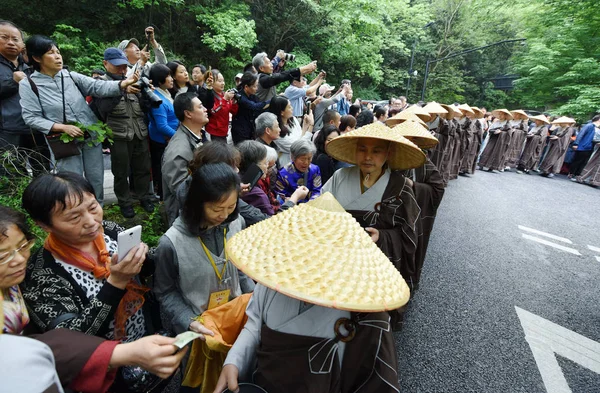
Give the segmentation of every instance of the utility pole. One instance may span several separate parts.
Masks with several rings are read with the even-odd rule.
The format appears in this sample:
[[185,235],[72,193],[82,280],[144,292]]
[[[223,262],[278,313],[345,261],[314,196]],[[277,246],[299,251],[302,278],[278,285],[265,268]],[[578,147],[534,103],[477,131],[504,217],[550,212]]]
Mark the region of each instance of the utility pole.
[[[410,89],[411,81],[414,74],[414,69],[413,69],[415,53],[418,39],[416,38],[415,38],[411,52],[411,58],[410,65],[408,73],[408,78],[406,90],[405,95],[408,100],[408,96]],[[421,28],[426,29],[432,26],[435,22],[431,21]]]
[[485,49],[502,44],[508,43],[523,42],[527,40],[523,38],[517,39],[505,40],[497,42],[487,45],[466,50],[454,53],[439,59],[428,59],[426,64],[426,68],[425,72],[421,97],[421,101],[425,101],[425,97],[427,80],[429,73],[430,66],[432,63],[441,62],[441,61],[460,56],[476,51]]

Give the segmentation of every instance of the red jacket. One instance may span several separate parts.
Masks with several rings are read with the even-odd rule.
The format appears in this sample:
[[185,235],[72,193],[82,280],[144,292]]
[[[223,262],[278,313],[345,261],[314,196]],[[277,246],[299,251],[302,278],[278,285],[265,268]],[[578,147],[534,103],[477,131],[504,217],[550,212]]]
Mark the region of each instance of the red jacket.
[[214,104],[212,109],[208,111],[209,121],[205,128],[207,132],[211,135],[222,137],[227,136],[229,127],[229,117],[230,113],[234,115],[237,114],[238,109],[238,105],[232,101],[227,101],[223,99],[223,94],[217,94],[215,91]]

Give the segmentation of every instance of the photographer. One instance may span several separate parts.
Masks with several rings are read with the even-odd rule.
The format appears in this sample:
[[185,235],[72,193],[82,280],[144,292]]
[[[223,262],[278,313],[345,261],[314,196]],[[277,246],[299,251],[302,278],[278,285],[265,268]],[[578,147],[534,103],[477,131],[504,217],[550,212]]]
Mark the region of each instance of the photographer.
[[313,95],[324,81],[326,75],[325,71],[321,71],[317,77],[307,86],[307,79],[303,76],[297,79],[293,79],[289,87],[285,90],[284,95],[289,99],[293,109],[293,116],[300,119],[304,115],[305,97]]
[[117,48],[121,50],[125,53],[129,62],[127,75],[128,77],[133,74],[136,70],[140,70],[140,75],[149,75],[150,69],[154,63],[150,62],[150,53],[148,50],[148,43],[154,48],[155,54],[155,64],[167,64],[167,59],[165,53],[161,45],[158,44],[155,38],[154,31],[154,27],[150,26],[145,29],[145,32],[147,42],[140,51],[140,42],[135,38],[121,41]]
[[266,102],[259,102],[255,94],[258,88],[258,75],[251,72],[245,72],[241,78],[236,98],[238,105],[238,113],[233,117],[231,131],[234,144],[237,144],[245,140],[251,140],[255,139],[255,120],[260,111],[266,109],[270,103]]
[[[347,95],[350,90],[350,86],[346,84],[340,87],[337,94],[332,97],[331,95],[334,87],[327,84],[323,84],[319,89],[319,93],[323,98],[321,102],[315,107],[314,112],[314,122],[315,120],[314,130],[317,131],[321,129],[324,126],[323,117],[326,111],[333,105],[338,103],[342,97],[347,97]],[[336,125],[339,126],[339,123]]]
[[[153,196],[150,192],[151,166],[150,156],[147,139],[148,131],[144,119],[144,113],[140,104],[141,96],[139,87],[135,85],[130,85],[121,96],[110,98],[95,98],[92,105],[96,107],[100,119],[112,129],[114,142],[111,148],[111,170],[114,176],[114,191],[117,198],[121,213],[126,218],[131,218],[135,216],[128,178],[131,170],[133,188],[143,208],[149,213],[154,211]],[[125,79],[128,61],[123,51],[116,48],[109,48],[105,50],[103,63],[107,73],[99,78],[108,81]]]
[[[273,64],[269,59],[266,53],[262,52],[254,56],[252,63],[255,68],[258,72],[259,78],[259,85],[256,95],[260,101],[268,101],[276,95],[276,85],[286,81],[291,81],[294,79],[299,79],[301,75],[305,75],[314,72],[318,66],[316,60],[299,68],[295,68],[291,70],[274,73],[274,68]],[[281,59],[278,64],[278,68],[282,68],[285,63],[285,54],[281,51],[279,51],[276,60]]]
[[207,82],[207,88],[199,91],[198,95],[204,106],[208,111],[209,117],[209,121],[206,127],[206,132],[209,134],[212,141],[217,141],[226,142],[229,128],[229,113],[236,115],[238,110],[238,104],[233,101],[235,90],[224,91],[225,85],[225,81],[223,76],[218,69],[212,69],[209,76],[205,78]]

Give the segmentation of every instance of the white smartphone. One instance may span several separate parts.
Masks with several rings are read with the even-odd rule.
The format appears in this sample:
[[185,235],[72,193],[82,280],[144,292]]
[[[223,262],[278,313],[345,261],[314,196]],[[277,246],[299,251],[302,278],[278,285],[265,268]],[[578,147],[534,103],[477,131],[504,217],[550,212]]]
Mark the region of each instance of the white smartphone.
[[137,225],[118,234],[118,251],[117,249],[118,257],[118,263],[128,254],[130,250],[137,246],[141,243],[141,237],[142,227],[141,225]]

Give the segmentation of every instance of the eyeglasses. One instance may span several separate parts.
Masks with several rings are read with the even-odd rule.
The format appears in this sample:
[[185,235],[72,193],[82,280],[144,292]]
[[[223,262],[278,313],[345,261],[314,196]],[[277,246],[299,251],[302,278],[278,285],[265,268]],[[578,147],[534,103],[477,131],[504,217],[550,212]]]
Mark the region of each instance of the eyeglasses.
[[30,250],[35,244],[35,239],[33,239],[28,241],[17,249],[0,254],[0,266],[3,265],[7,264],[13,260],[17,253],[19,253],[22,255],[26,252]]
[[0,35],[0,41],[4,41],[6,42],[11,41],[15,43],[16,44],[20,44],[22,41],[23,40],[19,37],[15,37],[17,36],[11,37],[6,35],[2,35],[1,37]]

